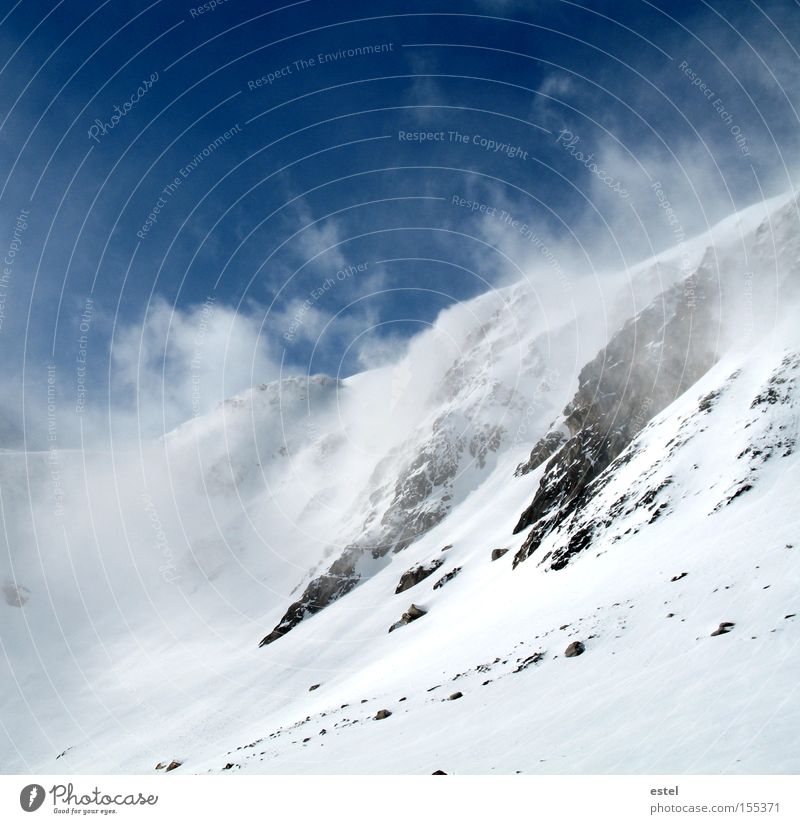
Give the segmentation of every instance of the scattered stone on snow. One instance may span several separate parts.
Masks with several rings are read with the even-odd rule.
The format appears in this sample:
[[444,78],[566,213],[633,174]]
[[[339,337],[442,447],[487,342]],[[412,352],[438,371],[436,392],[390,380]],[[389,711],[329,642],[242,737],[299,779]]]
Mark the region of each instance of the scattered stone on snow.
[[568,646],[565,651],[565,657],[575,657],[580,655],[584,653],[585,649],[585,645],[580,641],[575,641]]
[[711,633],[711,637],[719,636],[720,635],[729,633],[735,625],[733,622],[722,622],[716,630]]
[[427,612],[414,604],[412,604],[407,611],[403,613],[399,621],[395,622],[389,629],[390,634],[394,630],[410,623],[425,615]]

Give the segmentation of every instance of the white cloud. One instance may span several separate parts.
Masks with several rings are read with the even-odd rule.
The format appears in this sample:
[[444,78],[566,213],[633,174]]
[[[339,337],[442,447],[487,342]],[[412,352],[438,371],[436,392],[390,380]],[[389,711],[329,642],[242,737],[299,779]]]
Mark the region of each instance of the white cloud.
[[[160,298],[151,304],[143,323],[126,325],[116,332],[111,352],[114,398],[134,393],[138,428],[145,434],[163,431],[195,415],[209,411],[225,398],[253,385],[274,379],[278,374],[278,368],[269,351],[257,314],[239,312],[229,306],[210,301],[183,309],[176,309]],[[129,425],[130,410],[121,405],[112,409],[112,414]]]

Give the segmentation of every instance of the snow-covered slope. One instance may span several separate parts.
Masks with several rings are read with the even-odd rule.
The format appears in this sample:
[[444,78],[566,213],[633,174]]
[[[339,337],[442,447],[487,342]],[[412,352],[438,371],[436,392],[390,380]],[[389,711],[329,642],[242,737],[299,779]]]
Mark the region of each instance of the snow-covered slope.
[[[800,341],[796,320],[800,236],[796,201],[783,197],[733,217],[707,235],[623,274],[604,276],[565,297],[553,284],[521,283],[452,308],[393,365],[348,379],[290,378],[250,390],[144,448],[124,453],[0,454],[4,533],[0,769],[7,771],[144,772],[175,758],[185,771],[352,772],[633,772],[796,771],[798,603],[798,425]],[[692,260],[690,279],[683,280],[677,260]]]

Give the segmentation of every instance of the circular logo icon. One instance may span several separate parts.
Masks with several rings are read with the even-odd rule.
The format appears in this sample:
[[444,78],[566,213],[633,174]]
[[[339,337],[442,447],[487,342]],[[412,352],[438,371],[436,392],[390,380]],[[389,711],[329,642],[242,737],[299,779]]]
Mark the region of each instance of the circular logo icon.
[[45,790],[40,784],[31,784],[24,787],[20,794],[20,804],[23,810],[30,812],[38,810],[44,802],[45,796]]

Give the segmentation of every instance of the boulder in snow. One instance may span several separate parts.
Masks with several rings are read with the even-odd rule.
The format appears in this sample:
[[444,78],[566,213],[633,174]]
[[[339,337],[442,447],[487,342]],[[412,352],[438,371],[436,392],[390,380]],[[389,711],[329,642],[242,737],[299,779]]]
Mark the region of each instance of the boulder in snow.
[[565,651],[565,657],[575,657],[580,655],[584,653],[585,649],[585,645],[580,641],[575,641],[568,646]]
[[711,633],[711,637],[717,636],[729,633],[735,625],[733,622],[722,622],[716,630]]
[[420,564],[406,571],[401,577],[394,594],[398,594],[416,585],[429,576],[434,572],[444,563],[443,559],[437,558],[425,564]]
[[426,614],[427,612],[414,604],[412,604],[406,612],[404,612],[399,621],[398,621],[389,628],[389,632],[408,624],[416,620]]

